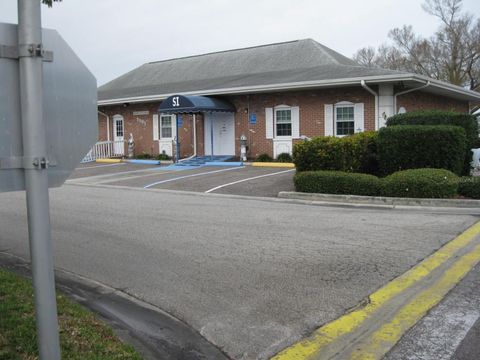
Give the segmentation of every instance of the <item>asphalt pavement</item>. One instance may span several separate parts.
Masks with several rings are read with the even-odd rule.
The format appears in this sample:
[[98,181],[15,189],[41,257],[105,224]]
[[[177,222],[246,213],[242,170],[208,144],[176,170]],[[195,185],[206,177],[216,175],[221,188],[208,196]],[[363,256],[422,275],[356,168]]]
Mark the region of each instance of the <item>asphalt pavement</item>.
[[407,333],[403,337],[399,343],[385,356],[384,360],[475,360],[480,359],[480,345],[479,341],[480,331],[480,265],[477,265],[443,300],[438,306],[433,309]]
[[[368,295],[384,284],[407,270],[476,221],[477,216],[422,210],[404,210],[330,207],[295,204],[275,199],[234,197],[111,187],[98,187],[67,185],[51,191],[51,209],[56,266],[124,291],[160,308],[188,324],[231,357],[237,359],[265,359],[365,300]],[[0,193],[0,202],[5,205],[0,209],[0,250],[28,259],[28,247],[24,193]]]
[[68,181],[71,184],[96,185],[112,185],[139,188],[161,189],[207,193],[236,194],[236,195],[277,197],[279,191],[294,191],[292,179],[296,169],[244,166],[238,166],[232,167],[227,165],[219,166],[182,167],[130,164],[123,163],[111,164],[97,164],[93,163],[77,168]]

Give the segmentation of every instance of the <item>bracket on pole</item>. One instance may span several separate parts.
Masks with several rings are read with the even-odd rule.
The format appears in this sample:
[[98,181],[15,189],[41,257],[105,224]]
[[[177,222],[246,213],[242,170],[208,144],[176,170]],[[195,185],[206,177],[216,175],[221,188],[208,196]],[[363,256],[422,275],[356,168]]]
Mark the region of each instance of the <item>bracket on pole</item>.
[[15,46],[5,45],[0,44],[0,58],[4,58],[17,60],[22,57],[41,57],[44,62],[53,62],[53,52],[51,51],[44,50],[42,44],[24,44],[19,46]]
[[54,167],[58,164],[53,160],[49,160],[47,157],[41,156],[39,157],[0,157],[0,170],[9,169],[39,169],[37,170],[47,169],[50,167]]

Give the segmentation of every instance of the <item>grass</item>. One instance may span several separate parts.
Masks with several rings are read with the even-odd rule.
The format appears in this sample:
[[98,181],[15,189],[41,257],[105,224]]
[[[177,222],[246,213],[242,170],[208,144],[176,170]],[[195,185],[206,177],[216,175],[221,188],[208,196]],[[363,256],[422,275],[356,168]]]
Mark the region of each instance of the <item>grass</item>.
[[[57,293],[58,317],[59,321],[61,350],[63,359],[81,360],[142,359],[132,347],[121,342],[116,336],[112,330],[100,321],[92,314],[79,305],[74,303],[61,294]],[[7,272],[0,270],[0,360],[33,360],[38,359],[38,353],[36,341],[35,318],[32,286],[30,281]]]

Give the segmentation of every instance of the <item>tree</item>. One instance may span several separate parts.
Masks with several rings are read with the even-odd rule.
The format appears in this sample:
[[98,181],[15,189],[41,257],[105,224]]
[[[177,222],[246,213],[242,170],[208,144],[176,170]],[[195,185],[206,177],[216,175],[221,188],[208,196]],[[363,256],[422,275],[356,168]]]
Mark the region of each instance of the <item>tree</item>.
[[51,7],[53,6],[53,2],[59,2],[63,0],[42,0],[42,3],[48,5],[46,6]]
[[440,20],[440,25],[437,31],[429,38],[424,38],[415,34],[412,26],[406,25],[401,28],[393,28],[388,35],[391,42],[382,44],[377,50],[371,47],[359,49],[354,55],[354,59],[361,64],[368,67],[380,67],[417,73],[477,91],[480,87],[480,19],[475,20],[470,13],[461,13],[462,0],[426,0],[422,7],[426,12]]

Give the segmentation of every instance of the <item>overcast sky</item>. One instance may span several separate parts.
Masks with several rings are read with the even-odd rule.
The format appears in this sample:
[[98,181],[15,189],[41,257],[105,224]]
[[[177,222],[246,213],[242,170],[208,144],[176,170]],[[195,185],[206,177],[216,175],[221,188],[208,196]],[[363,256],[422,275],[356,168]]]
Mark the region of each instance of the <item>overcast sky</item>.
[[[437,20],[423,11],[421,7],[422,0],[205,0],[65,0],[51,8],[43,6],[43,27],[57,29],[95,75],[99,85],[103,84],[146,62],[231,49],[306,38],[311,38],[349,57],[359,48],[370,45],[377,46],[386,40],[389,29],[410,23],[418,33],[427,36],[433,33],[439,25]],[[0,0],[0,22],[17,23],[17,0]],[[480,0],[464,0],[463,10],[480,15]]]

